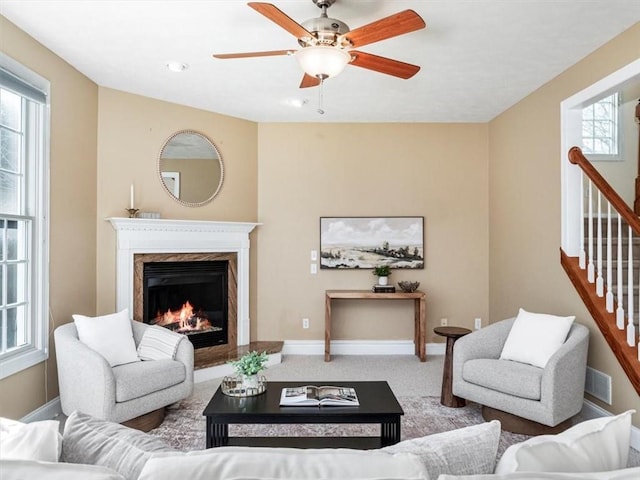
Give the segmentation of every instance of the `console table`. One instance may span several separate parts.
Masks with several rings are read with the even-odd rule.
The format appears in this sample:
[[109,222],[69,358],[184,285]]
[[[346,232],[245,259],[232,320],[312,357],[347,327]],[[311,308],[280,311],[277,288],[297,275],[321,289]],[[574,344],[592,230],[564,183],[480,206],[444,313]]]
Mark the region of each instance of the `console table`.
[[426,351],[425,347],[426,339],[426,317],[425,313],[426,307],[425,293],[420,291],[412,292],[376,293],[369,290],[327,290],[325,297],[325,362],[330,362],[330,352],[331,330],[332,317],[331,306],[332,300],[338,299],[345,300],[353,299],[382,300],[414,300],[414,332],[415,354],[419,357],[421,362],[426,362]]

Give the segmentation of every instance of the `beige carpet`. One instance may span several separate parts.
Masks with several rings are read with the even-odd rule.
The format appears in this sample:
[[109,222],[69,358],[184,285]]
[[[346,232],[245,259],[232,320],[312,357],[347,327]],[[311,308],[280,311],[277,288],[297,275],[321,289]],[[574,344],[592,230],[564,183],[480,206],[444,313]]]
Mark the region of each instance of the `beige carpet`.
[[[442,406],[439,401],[443,356],[432,356],[423,364],[414,356],[332,356],[332,362],[325,363],[322,356],[283,356],[283,363],[270,367],[264,373],[269,381],[302,381],[317,384],[337,383],[350,380],[386,380],[396,395],[405,413],[402,419],[402,436],[403,440],[451,430],[483,422],[478,405],[471,403],[465,407],[456,409]],[[149,433],[163,439],[177,449],[188,451],[205,449],[205,419],[201,414],[221,380],[213,380],[196,385],[192,396],[170,408],[163,424]],[[379,425],[230,425],[229,436],[346,436],[379,435]],[[508,446],[528,438],[527,436],[502,432],[498,454],[500,457]],[[632,449],[629,465],[640,466],[640,453]]]

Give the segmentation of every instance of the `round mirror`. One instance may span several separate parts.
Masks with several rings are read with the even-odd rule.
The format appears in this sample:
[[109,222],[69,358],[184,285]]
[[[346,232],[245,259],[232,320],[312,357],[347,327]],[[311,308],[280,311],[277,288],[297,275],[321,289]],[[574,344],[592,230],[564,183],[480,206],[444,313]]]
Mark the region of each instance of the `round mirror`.
[[206,136],[198,132],[190,130],[182,130],[169,137],[161,149],[158,161],[158,171],[163,187],[172,197],[185,206],[202,206],[213,200],[222,187],[224,172],[222,158],[219,151],[213,142]]

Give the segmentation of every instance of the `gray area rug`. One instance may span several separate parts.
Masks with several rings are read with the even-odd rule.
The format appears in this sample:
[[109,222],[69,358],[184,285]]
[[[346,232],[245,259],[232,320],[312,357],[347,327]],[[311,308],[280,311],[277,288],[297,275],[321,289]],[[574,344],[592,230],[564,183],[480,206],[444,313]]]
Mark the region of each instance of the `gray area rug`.
[[[442,356],[430,356],[427,362],[422,363],[414,356],[332,356],[332,362],[325,363],[322,356],[284,356],[281,364],[271,366],[264,373],[269,381],[297,381],[315,384],[337,384],[341,381],[358,380],[387,380],[406,413],[402,418],[402,440],[420,437],[477,424],[484,422],[479,405],[471,403],[462,408],[450,408],[442,406],[439,401],[443,360]],[[219,379],[196,384],[192,396],[170,407],[162,425],[148,433],[161,438],[175,448],[185,451],[205,449],[205,419],[202,412],[220,383]],[[379,436],[379,425],[229,425],[229,436]],[[526,440],[528,436],[502,431],[498,454],[499,458],[508,446]],[[640,466],[640,453],[631,449],[629,465]]]
[[[421,362],[414,356],[332,356],[332,361],[326,364],[322,356],[283,356],[282,363],[269,367],[264,373],[269,381],[298,381],[319,384],[337,384],[341,381],[358,380],[386,380],[396,395],[405,412],[402,421],[402,440],[451,430],[483,422],[479,406],[472,404],[460,409],[444,407],[439,402],[443,361],[443,356],[430,356],[427,362]],[[186,451],[205,449],[205,419],[202,412],[220,383],[220,379],[196,384],[193,395],[170,408],[163,424],[149,433],[163,439],[175,448]],[[379,436],[379,425],[306,425],[229,425],[229,436]],[[499,452],[500,454],[510,445],[528,437],[504,432],[502,436]]]
[[[453,409],[441,406],[439,397],[397,397],[405,412],[402,418],[402,436],[403,440],[451,430],[483,422],[479,408],[475,403],[459,409]],[[209,391],[206,396],[195,395],[170,409],[162,425],[148,433],[163,439],[173,447],[185,451],[205,449],[205,420],[202,413],[213,392]],[[304,424],[302,425],[229,425],[229,436],[379,436],[379,425],[326,425]],[[527,436],[503,432],[501,436],[499,455],[510,445],[528,438]]]

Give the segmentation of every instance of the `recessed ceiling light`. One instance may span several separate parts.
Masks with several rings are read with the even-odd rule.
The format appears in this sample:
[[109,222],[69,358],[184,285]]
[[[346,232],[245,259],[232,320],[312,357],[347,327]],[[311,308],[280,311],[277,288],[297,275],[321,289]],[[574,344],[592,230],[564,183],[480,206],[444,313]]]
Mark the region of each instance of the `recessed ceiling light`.
[[188,69],[188,65],[185,63],[175,61],[171,61],[166,63],[166,67],[173,72],[181,72],[187,69]]
[[287,101],[286,99],[286,104],[293,107],[300,108],[307,104],[310,101],[307,99],[288,99]]

